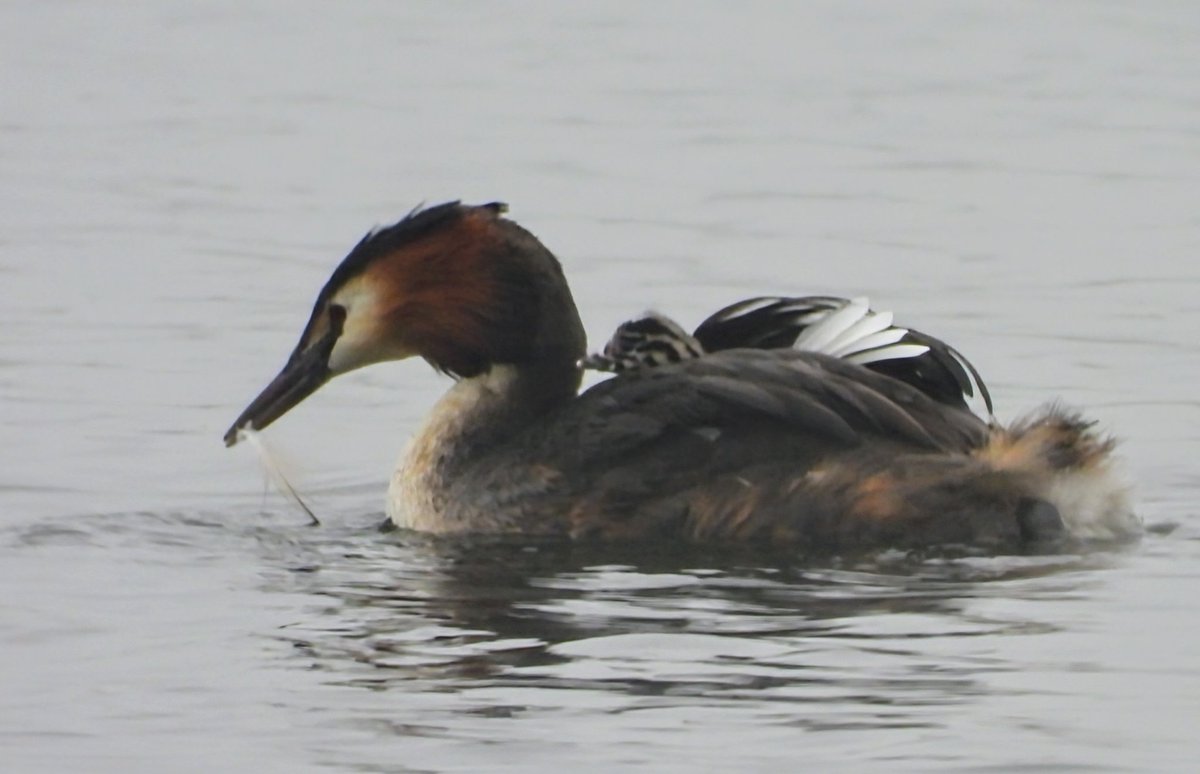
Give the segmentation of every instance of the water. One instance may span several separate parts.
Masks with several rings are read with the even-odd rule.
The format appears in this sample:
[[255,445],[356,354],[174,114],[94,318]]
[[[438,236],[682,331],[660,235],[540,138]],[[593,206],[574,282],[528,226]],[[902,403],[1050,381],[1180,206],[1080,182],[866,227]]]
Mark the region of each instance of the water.
[[[1198,431],[1200,191],[1200,11],[1187,3],[829,3],[784,10],[773,4],[354,3],[8,3],[0,12],[0,509],[0,750],[6,771],[612,771],[774,770],[799,766],[822,771],[1191,771],[1200,749]],[[892,555],[821,565],[785,555],[441,543],[377,531],[387,474],[402,442],[445,384],[420,362],[373,368],[338,380],[289,414],[270,434],[321,528],[267,488],[250,450],[223,450],[220,435],[287,355],[329,270],[370,225],[393,221],[417,202],[502,200],[563,259],[594,344],[618,322],[653,306],[690,325],[734,298],[765,292],[860,294],[958,345],[982,369],[1006,418],[1058,395],[1117,433],[1149,532],[1139,546],[1080,555],[927,560]]]

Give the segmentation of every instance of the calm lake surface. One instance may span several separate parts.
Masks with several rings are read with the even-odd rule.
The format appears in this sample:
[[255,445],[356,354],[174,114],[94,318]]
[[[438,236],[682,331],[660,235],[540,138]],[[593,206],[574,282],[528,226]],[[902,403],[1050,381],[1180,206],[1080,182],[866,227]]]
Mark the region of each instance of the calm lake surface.
[[[1192,3],[690,3],[16,2],[0,7],[0,752],[4,772],[863,771],[1194,771],[1200,754],[1200,144],[1200,6]],[[370,226],[393,222],[418,202],[502,200],[562,258],[594,345],[626,318],[655,307],[691,326],[720,305],[757,293],[861,295],[959,346],[986,375],[1003,419],[1059,398],[1088,412],[1119,437],[1147,534],[1138,545],[1066,555],[958,559],[891,556],[814,563],[788,554],[441,543],[407,533],[378,533],[386,480],[400,447],[446,383],[420,361],[376,367],[338,380],[291,413],[268,436],[324,525],[316,528],[271,488],[249,448],[223,449],[220,435],[288,355],[328,272]]]

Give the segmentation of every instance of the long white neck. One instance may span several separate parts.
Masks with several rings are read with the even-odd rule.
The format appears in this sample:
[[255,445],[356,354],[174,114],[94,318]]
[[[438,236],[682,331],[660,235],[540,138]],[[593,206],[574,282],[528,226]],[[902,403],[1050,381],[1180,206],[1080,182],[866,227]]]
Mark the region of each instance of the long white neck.
[[498,365],[479,376],[460,380],[443,395],[403,452],[390,483],[387,506],[388,516],[397,526],[434,533],[466,532],[486,526],[485,522],[501,518],[499,514],[489,513],[484,504],[489,498],[481,479],[490,463],[503,464],[494,457],[514,435],[575,392],[558,389],[548,390],[544,376],[508,365]]

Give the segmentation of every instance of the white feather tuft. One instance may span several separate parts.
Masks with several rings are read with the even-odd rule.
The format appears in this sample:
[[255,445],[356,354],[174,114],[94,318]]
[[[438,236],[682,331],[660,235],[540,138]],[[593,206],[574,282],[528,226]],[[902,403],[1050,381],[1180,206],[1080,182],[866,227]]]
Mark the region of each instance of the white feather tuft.
[[908,344],[896,344],[854,353],[843,358],[849,362],[861,365],[888,360],[911,358],[918,357],[929,351],[929,347],[924,345]]
[[873,335],[889,329],[892,324],[893,316],[891,312],[869,312],[868,315],[854,325],[849,328],[829,345],[827,353],[838,358],[863,349],[862,341]]
[[902,328],[890,327],[881,331],[867,335],[856,341],[852,347],[845,347],[841,355],[847,355],[896,344],[907,334],[909,330]]
[[247,427],[239,430],[238,435],[239,440],[245,440],[255,450],[268,477],[275,486],[277,490],[296,505],[308,515],[313,525],[319,525],[320,521],[313,512],[303,501],[295,489],[287,479],[278,460],[278,456],[269,448],[260,431]]
[[870,312],[866,299],[861,298],[852,300],[841,308],[831,312],[801,332],[797,337],[793,346],[795,350],[823,353],[828,353],[828,347],[844,333],[856,324]]

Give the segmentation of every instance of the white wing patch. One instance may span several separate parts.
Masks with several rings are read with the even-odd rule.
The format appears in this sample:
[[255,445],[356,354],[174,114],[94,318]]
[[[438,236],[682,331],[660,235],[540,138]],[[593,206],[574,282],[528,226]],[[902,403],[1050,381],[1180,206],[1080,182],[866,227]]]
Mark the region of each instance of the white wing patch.
[[793,345],[796,350],[824,353],[828,354],[828,347],[844,333],[853,327],[868,314],[870,310],[865,298],[852,299],[840,308],[825,313],[824,317],[813,322],[798,335]]
[[888,360],[918,357],[928,352],[930,348],[924,345],[908,344],[895,344],[895,345],[878,348],[847,355],[842,358],[850,362],[862,365]]
[[886,360],[917,357],[929,351],[929,346],[898,343],[909,333],[907,329],[892,326],[894,315],[889,311],[871,310],[868,297],[861,297],[847,301],[841,307],[818,310],[806,316],[812,318],[810,324],[796,338],[793,348],[802,351],[818,352],[859,364],[864,364]]

